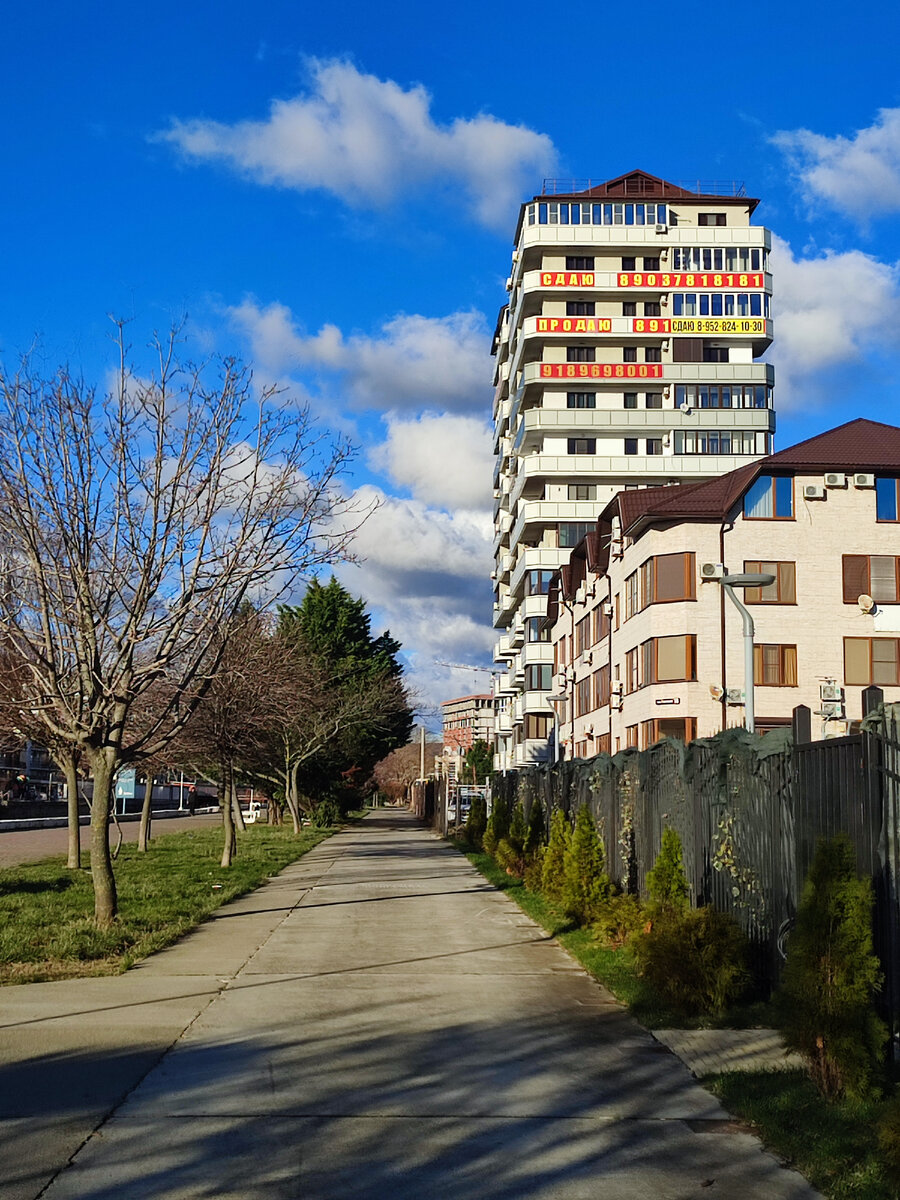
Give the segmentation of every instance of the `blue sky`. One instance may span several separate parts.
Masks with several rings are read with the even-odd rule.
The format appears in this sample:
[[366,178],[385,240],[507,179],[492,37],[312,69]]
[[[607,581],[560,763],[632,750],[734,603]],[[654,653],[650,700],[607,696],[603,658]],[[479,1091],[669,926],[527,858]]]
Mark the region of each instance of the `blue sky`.
[[608,179],[637,166],[671,180],[739,180],[761,201],[756,218],[774,231],[777,449],[859,414],[898,424],[897,375],[900,364],[900,12],[887,6],[873,23],[847,21],[845,10],[805,2],[711,9],[708,4],[601,6],[524,3],[504,6],[328,5],[159,2],[139,18],[113,4],[51,2],[7,10],[1,54],[2,138],[0,351],[8,364],[34,344],[47,367],[66,361],[101,382],[112,358],[108,313],[129,318],[135,346],[185,314],[195,348],[243,354],[261,379],[285,382],[332,428],[352,438],[359,450],[346,486],[381,504],[358,538],[362,562],[337,572],[404,644],[423,705],[485,686],[487,676],[437,667],[435,661],[490,663],[490,333],[501,302],[518,202],[539,190],[544,176]]

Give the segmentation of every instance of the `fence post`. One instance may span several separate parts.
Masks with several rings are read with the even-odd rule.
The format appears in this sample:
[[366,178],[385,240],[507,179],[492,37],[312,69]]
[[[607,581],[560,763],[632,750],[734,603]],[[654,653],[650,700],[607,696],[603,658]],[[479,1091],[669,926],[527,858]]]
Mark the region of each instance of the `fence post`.
[[862,714],[865,718],[883,703],[883,690],[875,685],[871,685],[862,691]]
[[811,743],[812,739],[811,712],[809,706],[801,705],[793,708],[792,719],[792,728],[794,745]]

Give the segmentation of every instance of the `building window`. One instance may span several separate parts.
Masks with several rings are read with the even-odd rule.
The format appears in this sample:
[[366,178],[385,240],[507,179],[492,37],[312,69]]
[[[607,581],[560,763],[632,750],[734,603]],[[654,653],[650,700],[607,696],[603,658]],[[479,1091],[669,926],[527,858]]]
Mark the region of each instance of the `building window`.
[[624,301],[622,304],[622,315],[626,317],[633,317],[637,315],[637,303],[633,301]]
[[574,548],[594,526],[594,522],[566,522],[558,524],[558,547],[563,548]]
[[545,740],[549,738],[553,719],[550,714],[535,714],[529,713],[524,716],[524,735],[527,740]]
[[646,257],[643,258],[643,271],[658,271],[660,268],[660,260],[659,256],[654,256]]
[[900,601],[900,559],[894,556],[886,556],[844,555],[842,561],[842,582],[844,603],[855,603],[861,594],[870,594],[876,602],[893,604]]
[[696,680],[696,635],[677,635],[652,639],[641,645],[642,671],[642,680],[643,684]]
[[775,582],[764,587],[749,587],[743,590],[747,604],[796,604],[796,563],[787,561],[748,560],[744,562],[744,571],[748,573],[761,573],[775,575]]
[[645,394],[645,407],[648,409],[661,409],[663,406],[662,401],[663,397],[661,392],[650,392]]
[[640,656],[640,651],[636,648],[626,652],[625,661],[625,669],[624,690],[626,694],[630,694],[636,691],[640,685],[640,676],[639,672]]
[[637,363],[637,347],[625,347],[623,350],[623,362],[628,363]]
[[689,362],[703,362],[703,339],[675,337],[672,341],[672,351],[674,363]]
[[569,500],[582,501],[594,501],[597,497],[597,485],[593,484],[569,484],[567,488],[567,497]]
[[566,301],[566,316],[591,316],[595,315],[595,301],[576,300],[576,301]]
[[636,257],[632,256],[626,256],[621,258],[621,271],[636,271]]
[[756,686],[775,686],[796,687],[798,683],[797,674],[797,652],[796,645],[771,644],[756,644],[754,648],[754,682]]
[[858,686],[883,685],[893,686],[900,682],[898,675],[898,647],[899,643],[897,638],[844,638],[845,684]]
[[589,455],[595,454],[596,450],[596,438],[569,438],[567,441],[567,452],[572,455],[576,454]]
[[567,407],[570,409],[592,409],[596,407],[596,392],[569,392],[567,395]]
[[662,355],[660,347],[646,347],[644,351],[644,358],[646,362],[650,362],[657,363],[662,361]]
[[693,740],[696,735],[696,718],[687,717],[683,718],[671,718],[651,720],[643,723],[642,732],[643,743],[645,748],[655,744],[664,738],[675,738],[687,743]]
[[593,674],[593,707],[596,709],[604,706],[609,703],[610,690],[610,669],[608,665],[604,665]]
[[589,615],[577,622],[575,633],[576,640],[575,651],[576,656],[582,655],[590,647],[590,618]]
[[661,438],[648,438],[645,443],[647,455],[661,455],[663,452],[663,444]]
[[569,346],[567,349],[567,362],[572,363],[591,362],[595,361],[596,352],[595,347],[575,346]]
[[695,599],[695,555],[691,552],[654,556],[643,563],[640,569],[641,581],[641,603],[643,608],[652,604]]
[[640,609],[639,602],[638,579],[637,572],[633,572],[624,580],[624,618],[626,621],[637,613]]
[[638,438],[624,438],[624,453],[627,455],[636,455],[638,452]]
[[659,302],[651,302],[649,301],[644,303],[643,310],[645,317],[661,317],[661,306]]
[[530,643],[548,643],[550,640],[550,629],[544,626],[544,618],[540,617],[531,617],[526,619],[525,625],[526,641]]
[[770,391],[765,385],[749,385],[731,384],[713,385],[703,384],[675,385],[675,406],[686,404],[693,408],[741,408],[760,409],[770,407]]
[[636,409],[638,405],[637,403],[638,395],[637,393],[627,392],[624,395],[624,409]]
[[535,664],[527,665],[525,669],[525,690],[534,691],[549,691],[551,687],[552,666],[548,664]]
[[549,590],[550,581],[554,573],[552,570],[531,570],[526,573],[525,582],[525,595],[547,595]]
[[748,490],[744,498],[744,518],[749,519],[793,519],[793,476],[775,476],[763,475],[758,478]]
[[876,478],[876,514],[877,520],[894,522],[898,521],[900,512],[900,505],[898,505],[898,488],[900,482],[897,478]]
[[610,622],[610,617],[606,609],[606,604],[604,604],[594,610],[592,616],[592,638],[593,644],[596,644],[609,636]]
[[703,361],[706,363],[727,363],[729,360],[729,349],[726,347],[718,347],[705,344],[703,348]]
[[575,709],[574,715],[577,717],[583,715],[591,710],[591,680],[589,676],[583,679],[578,681],[575,687],[574,705]]
[[566,271],[594,271],[594,256],[566,256]]
[[726,213],[698,213],[698,226],[726,226]]

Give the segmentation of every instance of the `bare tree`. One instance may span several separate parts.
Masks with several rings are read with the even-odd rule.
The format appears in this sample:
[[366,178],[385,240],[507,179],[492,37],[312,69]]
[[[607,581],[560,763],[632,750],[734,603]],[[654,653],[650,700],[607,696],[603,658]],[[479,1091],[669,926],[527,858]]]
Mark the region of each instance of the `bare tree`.
[[[395,800],[405,797],[407,786],[419,777],[421,762],[421,749],[419,741],[415,741],[394,750],[378,763],[373,770],[373,777],[379,789]],[[442,741],[427,741],[425,747],[425,760],[429,765],[442,751]]]
[[[97,925],[114,921],[118,903],[107,838],[115,774],[123,764],[155,757],[186,723],[219,668],[226,640],[221,635],[247,600],[271,600],[312,567],[345,557],[353,522],[336,484],[348,450],[322,440],[307,415],[268,389],[256,396],[248,370],[231,357],[196,366],[177,362],[175,334],[154,341],[155,367],[149,379],[133,374],[120,325],[117,382],[104,397],[64,371],[43,380],[25,364],[16,374],[0,373],[0,636],[23,666],[25,681],[19,704],[46,732],[45,744],[63,743],[84,759],[92,774],[91,860]],[[168,683],[151,719],[128,721],[135,707],[161,679]]]

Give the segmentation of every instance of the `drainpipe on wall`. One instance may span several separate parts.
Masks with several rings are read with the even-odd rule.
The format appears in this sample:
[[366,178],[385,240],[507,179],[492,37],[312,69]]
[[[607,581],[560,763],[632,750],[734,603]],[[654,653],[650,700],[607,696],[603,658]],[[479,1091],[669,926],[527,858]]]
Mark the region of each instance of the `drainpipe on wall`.
[[[720,612],[720,649],[721,673],[721,685],[723,692],[720,702],[721,712],[721,731],[725,730],[727,726],[727,670],[725,620],[725,596],[723,588],[719,588]],[[719,562],[725,565],[725,532],[734,529],[734,522],[725,520],[720,524],[719,541]]]

